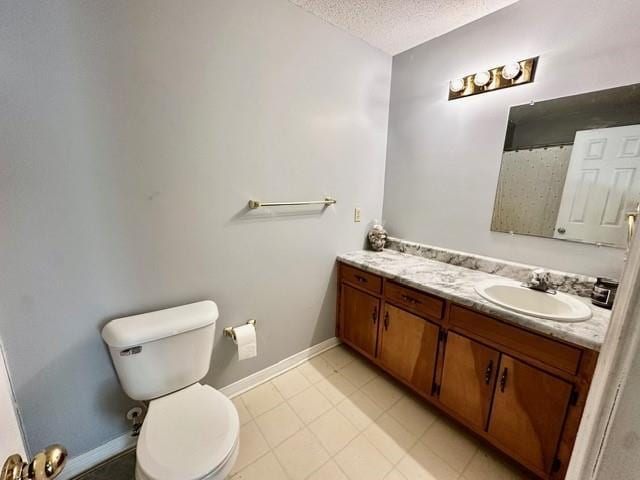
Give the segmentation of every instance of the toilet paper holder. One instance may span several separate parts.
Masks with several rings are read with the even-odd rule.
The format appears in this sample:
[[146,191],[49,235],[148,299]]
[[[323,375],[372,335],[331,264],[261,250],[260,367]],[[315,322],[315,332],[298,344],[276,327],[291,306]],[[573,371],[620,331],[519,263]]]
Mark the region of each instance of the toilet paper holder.
[[[236,338],[234,330],[235,327],[227,327],[223,329],[223,335],[232,338],[235,342]],[[256,320],[255,319],[251,319],[246,322],[246,324],[247,324],[253,325],[255,328],[256,324]]]

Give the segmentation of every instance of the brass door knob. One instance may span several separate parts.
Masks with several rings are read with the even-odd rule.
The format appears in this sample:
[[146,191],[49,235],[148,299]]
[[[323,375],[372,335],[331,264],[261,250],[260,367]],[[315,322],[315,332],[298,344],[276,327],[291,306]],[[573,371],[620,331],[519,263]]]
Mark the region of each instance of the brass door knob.
[[5,463],[0,474],[0,480],[51,480],[58,476],[64,468],[67,458],[67,451],[62,445],[54,444],[35,455],[35,456],[29,464],[23,461],[20,455],[13,455],[8,458]]
[[24,464],[21,455],[16,454],[7,458],[2,469],[0,473],[0,480],[16,480],[22,478],[22,472]]

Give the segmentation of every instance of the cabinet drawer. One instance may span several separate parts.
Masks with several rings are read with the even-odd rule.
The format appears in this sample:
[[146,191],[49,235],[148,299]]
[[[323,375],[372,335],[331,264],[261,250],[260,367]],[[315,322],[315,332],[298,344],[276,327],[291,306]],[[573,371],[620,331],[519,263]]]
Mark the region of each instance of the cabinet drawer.
[[342,280],[358,286],[364,289],[378,294],[381,293],[382,287],[382,278],[378,276],[355,268],[341,263],[341,274]]
[[403,305],[410,309],[435,319],[441,319],[443,314],[444,305],[444,301],[438,298],[416,290],[408,288],[396,283],[388,281],[385,285],[385,296],[389,301]]
[[492,318],[452,304],[450,312],[450,321],[452,326],[461,328],[477,336],[485,338],[547,364],[572,374],[576,374],[581,357],[581,350],[530,332],[517,327],[508,325]]

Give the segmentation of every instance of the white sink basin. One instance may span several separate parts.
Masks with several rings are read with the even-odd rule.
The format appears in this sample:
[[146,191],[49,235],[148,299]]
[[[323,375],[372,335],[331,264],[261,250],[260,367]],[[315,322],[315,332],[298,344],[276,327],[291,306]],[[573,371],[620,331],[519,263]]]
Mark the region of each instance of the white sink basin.
[[573,297],[559,292],[554,294],[537,291],[524,287],[515,281],[505,280],[486,280],[475,285],[476,292],[487,300],[505,308],[521,313],[541,318],[564,322],[579,322],[587,320],[592,317],[592,312],[588,305]]

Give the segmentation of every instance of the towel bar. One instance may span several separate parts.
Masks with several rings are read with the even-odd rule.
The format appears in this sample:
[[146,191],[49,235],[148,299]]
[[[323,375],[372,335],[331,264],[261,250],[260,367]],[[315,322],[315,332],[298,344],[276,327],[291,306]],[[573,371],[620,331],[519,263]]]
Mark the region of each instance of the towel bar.
[[248,205],[250,209],[256,209],[261,207],[284,206],[307,205],[323,205],[328,206],[337,203],[337,201],[331,197],[325,197],[325,200],[313,201],[285,202],[261,202],[257,200],[249,200]]

